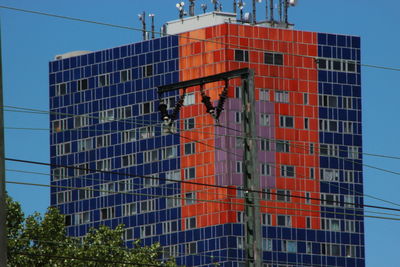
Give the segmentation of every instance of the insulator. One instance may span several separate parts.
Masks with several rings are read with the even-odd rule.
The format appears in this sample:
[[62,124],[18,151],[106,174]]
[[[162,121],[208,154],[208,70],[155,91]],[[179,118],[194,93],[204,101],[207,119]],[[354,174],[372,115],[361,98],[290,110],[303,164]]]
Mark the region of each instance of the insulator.
[[180,111],[180,110],[184,104],[184,101],[186,93],[184,92],[181,96],[177,103],[176,103],[175,107],[171,116],[171,119],[174,120],[176,119]]
[[169,120],[170,118],[170,117],[167,110],[168,106],[166,104],[162,103],[160,103],[159,106],[159,112],[160,110],[162,120]]
[[224,109],[224,105],[227,98],[228,90],[228,86],[227,83],[224,89],[220,95],[220,100],[219,98],[218,104],[216,108],[216,118],[218,119],[221,113]]
[[210,100],[211,98],[208,96],[204,94],[203,96],[202,94],[202,101],[205,105],[208,113],[213,114],[215,109],[214,108]]

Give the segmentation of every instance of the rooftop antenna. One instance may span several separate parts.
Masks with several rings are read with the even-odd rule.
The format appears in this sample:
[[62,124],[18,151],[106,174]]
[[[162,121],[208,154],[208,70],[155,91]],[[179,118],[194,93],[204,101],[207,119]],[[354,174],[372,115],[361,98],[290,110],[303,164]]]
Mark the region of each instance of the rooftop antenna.
[[242,1],[244,0],[239,0],[238,4],[237,4],[240,11],[240,20],[243,24],[244,21],[243,20],[243,10],[245,6],[245,2]]
[[220,0],[211,0],[211,3],[214,4],[214,11],[217,11],[218,12],[222,10],[222,4],[218,1]]
[[237,14],[237,5],[236,0],[234,0],[233,3],[233,13]]
[[195,0],[188,0],[190,1],[189,12],[189,16],[195,16]]
[[139,19],[142,23],[143,41],[144,40],[146,40],[146,14],[144,10],[142,14],[138,14]]
[[156,38],[155,37],[155,20],[154,22],[155,18],[155,14],[151,13],[150,12],[149,16],[151,19],[151,31],[152,39]]
[[289,7],[293,7],[297,5],[297,0],[285,0],[284,17],[284,21],[287,26],[288,26],[289,22],[288,17],[288,11]]
[[185,13],[183,6],[184,8],[185,3],[183,1],[181,2],[176,4],[176,7],[179,11],[179,18],[182,19],[184,19],[182,18],[186,15],[186,11]]
[[274,0],[270,0],[270,8],[269,6],[270,10],[270,20],[272,24],[274,21]]
[[201,8],[202,8],[204,15],[206,12],[207,8],[207,4],[201,4]]
[[279,0],[278,12],[279,14],[280,22],[283,22],[283,0]]

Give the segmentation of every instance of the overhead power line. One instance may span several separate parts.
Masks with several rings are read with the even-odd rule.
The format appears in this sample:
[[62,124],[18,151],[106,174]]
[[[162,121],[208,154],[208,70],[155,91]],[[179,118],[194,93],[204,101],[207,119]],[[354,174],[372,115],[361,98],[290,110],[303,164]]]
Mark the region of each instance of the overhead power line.
[[[358,194],[393,205],[400,206],[400,204],[370,195],[357,192],[356,190],[351,190],[326,181],[321,181],[332,186],[346,190],[353,191]],[[209,147],[214,148],[239,157],[243,156],[235,153],[234,153],[222,148],[207,144],[203,142],[196,140],[190,138],[182,135],[178,132],[174,133],[180,136],[180,137]],[[47,114],[50,112],[36,109],[26,108],[11,106],[7,106],[7,107],[24,110],[28,113],[34,112],[33,113]],[[243,136],[223,134],[210,133],[202,131],[196,131],[192,129],[182,130],[181,131],[204,133],[214,135],[232,137],[234,138],[241,137],[243,138]],[[307,152],[308,152],[309,148],[303,145],[297,145],[290,142],[289,146],[300,148]],[[367,165],[357,161],[337,156],[333,156],[335,157],[350,162],[354,164],[358,164]],[[258,140],[267,140],[273,142],[280,142],[280,140],[269,138],[265,138],[260,136],[253,139]],[[210,125],[208,126],[218,126],[229,130],[233,130],[242,133],[242,131],[229,127],[222,125]],[[142,125],[151,126],[158,125],[161,123],[151,124],[145,124],[145,122],[149,122],[153,120],[140,120]],[[384,171],[385,169],[369,165],[366,166],[368,167]],[[123,119],[114,121],[121,121],[124,123],[129,123],[131,119]],[[87,115],[81,115],[67,114],[70,116],[78,116],[76,117],[89,116]],[[49,113],[57,114],[68,115],[65,113],[51,112]],[[270,163],[270,166],[278,170],[280,170],[277,167]],[[90,118],[98,118],[100,117],[91,115]],[[85,129],[73,129],[78,131],[82,130],[85,131]],[[316,147],[314,150],[318,151],[321,149]],[[303,179],[309,179],[309,177],[303,177]],[[393,172],[389,170],[385,170],[391,173]],[[132,123],[136,125],[139,123]],[[338,152],[342,151],[340,148]],[[208,125],[207,123],[203,125]],[[318,144],[317,142],[313,144]]]
[[[71,166],[62,165],[40,162],[9,158],[5,158],[6,161],[11,161],[32,164],[40,165],[45,166],[62,167],[88,171],[118,175],[122,176],[136,178],[134,177],[140,178],[158,180],[171,181],[175,183],[189,184],[194,185],[200,186],[217,188],[224,189],[233,189],[233,187],[217,185],[188,181],[180,180],[180,181],[158,177],[146,176],[134,174],[122,173],[114,171],[108,171],[96,170]],[[335,200],[329,202],[350,205],[356,207],[363,207],[395,211],[399,212],[400,209],[393,208],[387,207],[364,204],[354,203],[339,201],[333,201]],[[274,195],[289,196],[293,198],[296,198],[310,200],[325,201],[324,199],[301,196],[282,194],[272,192],[269,194]],[[247,192],[253,192],[263,194],[265,194],[265,192],[258,190],[253,190],[242,188],[236,188],[236,190]],[[80,190],[83,188],[75,188]]]
[[[81,22],[116,28],[141,32],[145,32],[157,34],[162,34],[168,36],[177,36],[177,37],[195,41],[207,42],[217,44],[230,46],[238,48],[244,48],[264,52],[270,52],[266,50],[253,47],[249,47],[248,45],[233,44],[214,40],[197,38],[178,34],[166,34],[156,31],[151,31],[138,28],[108,23],[90,20],[73,17],[60,15],[49,13],[31,10],[18,8],[7,6],[2,5],[0,8],[20,12],[33,14],[40,15],[57,18],[72,21]],[[370,64],[360,64],[361,66],[378,69],[396,71],[400,71],[400,68],[391,67],[374,65]],[[317,59],[317,57],[312,56],[302,55],[287,53],[282,54],[288,55],[305,57],[310,58]]]
[[[298,212],[302,212],[310,214],[314,213],[319,214],[323,213],[329,214],[359,217],[371,218],[389,220],[400,221],[400,218],[366,215],[362,213],[358,213],[353,209],[354,213],[333,211],[327,210],[319,210],[305,209],[285,207],[281,207],[265,205],[256,205],[256,207],[277,210],[282,210]],[[114,194],[121,194],[130,195],[151,197],[158,198],[166,198],[186,200],[191,200],[201,202],[206,202],[213,203],[234,205],[239,206],[244,206],[249,205],[246,203],[217,200],[203,199],[184,197],[175,196],[167,195],[158,195],[141,193],[121,192],[105,190],[95,189],[85,189],[91,191],[107,193]],[[70,186],[52,185],[36,183],[20,182],[7,180],[6,183],[11,184],[21,185],[42,187],[53,188],[59,188],[71,190],[82,190],[82,188]],[[339,207],[321,206],[327,208],[338,208],[343,209],[345,208]],[[376,212],[366,211],[364,212],[371,213],[382,214]],[[387,214],[385,215],[398,216],[397,214]],[[296,214],[293,216],[305,216]],[[316,215],[311,217],[321,217]],[[306,206],[308,204],[302,204]],[[362,212],[363,210],[357,211]]]

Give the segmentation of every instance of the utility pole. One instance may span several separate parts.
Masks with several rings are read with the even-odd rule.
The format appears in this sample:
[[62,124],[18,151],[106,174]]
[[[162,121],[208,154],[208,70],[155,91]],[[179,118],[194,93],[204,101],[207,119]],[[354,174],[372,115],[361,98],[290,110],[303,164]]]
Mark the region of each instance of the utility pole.
[[259,176],[257,170],[258,163],[257,156],[257,142],[254,138],[256,135],[255,100],[254,75],[254,70],[250,69],[248,73],[245,77],[242,77],[242,100],[244,139],[244,151],[243,170],[245,194],[245,225],[246,239],[245,251],[246,267],[261,267],[262,262],[261,243],[262,238],[260,212],[259,209],[259,195],[255,191],[259,191]]
[[6,224],[7,210],[6,201],[5,178],[5,158],[4,127],[4,122],[3,87],[2,64],[2,57],[1,34],[1,27],[0,30],[0,267],[7,266],[7,233]]

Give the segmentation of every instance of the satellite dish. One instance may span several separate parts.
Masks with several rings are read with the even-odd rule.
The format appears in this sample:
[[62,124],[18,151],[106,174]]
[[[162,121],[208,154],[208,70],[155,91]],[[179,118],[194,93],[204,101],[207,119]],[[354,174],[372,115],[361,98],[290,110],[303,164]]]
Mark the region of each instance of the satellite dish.
[[250,23],[252,20],[252,13],[248,12],[246,12],[243,17],[243,21],[246,22]]
[[296,0],[289,0],[289,5],[292,6],[296,6],[298,1]]

